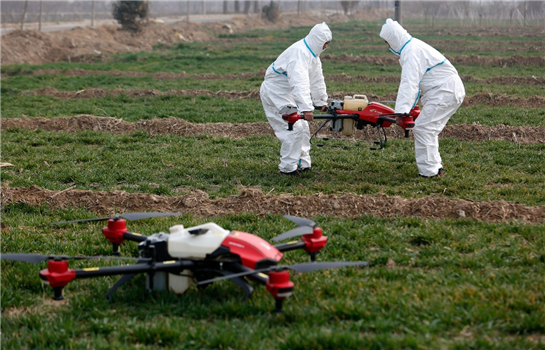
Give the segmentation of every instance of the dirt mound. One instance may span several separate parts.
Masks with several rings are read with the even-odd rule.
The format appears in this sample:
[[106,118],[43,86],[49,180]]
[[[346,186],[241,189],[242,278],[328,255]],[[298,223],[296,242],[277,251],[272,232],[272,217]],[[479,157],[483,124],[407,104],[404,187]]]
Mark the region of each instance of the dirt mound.
[[[57,70],[53,69],[43,70],[37,70],[32,72],[32,76],[51,75],[80,76],[108,75],[124,77],[151,77],[155,79],[181,79],[190,78],[202,80],[225,80],[240,79],[263,78],[265,73],[265,68],[258,72],[235,74],[228,74],[222,75],[209,73],[205,74],[172,73],[162,72],[155,73],[122,71],[109,71],[87,70],[77,68],[70,70]],[[545,85],[545,77],[538,77],[534,76],[528,77],[494,77],[485,79],[477,78],[470,76],[462,76],[463,82],[477,82],[487,84],[516,85],[530,85],[534,86]],[[386,76],[370,77],[361,75],[357,76],[350,76],[344,74],[334,74],[325,76],[326,81],[343,82],[382,83],[400,83],[400,76]]]
[[[156,45],[167,44],[167,45],[186,42],[208,42],[217,38],[217,34],[236,33],[261,28],[275,28],[282,29],[290,27],[311,26],[324,20],[318,16],[307,14],[296,16],[285,12],[277,23],[272,23],[262,19],[260,15],[242,16],[236,16],[231,20],[201,24],[197,23],[180,21],[173,24],[150,22],[141,33],[134,35],[115,26],[109,25],[94,28],[90,27],[79,27],[69,30],[51,32],[23,31],[17,30],[3,36],[1,41],[2,65],[19,63],[36,64],[61,61],[78,62],[94,61],[98,59],[107,60],[106,55],[110,54],[128,52],[151,51]],[[352,19],[370,19],[379,14],[374,12],[356,14],[352,17],[340,16],[331,16],[326,19],[330,22],[344,21]]]
[[[143,120],[133,123],[127,122],[121,119],[88,115],[80,115],[75,117],[55,118],[8,118],[2,120],[1,129],[20,128],[33,130],[40,129],[49,131],[72,132],[88,130],[110,132],[122,134],[137,131],[142,131],[152,134],[173,134],[182,136],[191,135],[212,135],[218,137],[241,138],[254,135],[275,135],[267,122],[245,123],[191,123],[182,119],[173,117],[162,119]],[[441,134],[439,138],[453,138],[463,141],[476,141],[503,140],[522,144],[539,143],[545,143],[545,128],[524,126],[516,127],[503,125],[493,126],[458,124],[460,125],[447,125]],[[368,140],[376,137],[375,131],[370,131],[366,129],[358,130],[350,137],[342,136],[340,132],[331,131],[326,127],[320,132],[320,136],[326,136],[351,140]],[[399,139],[404,138],[404,133],[399,127],[393,126],[386,129],[388,139]],[[314,132],[321,123],[317,120],[311,123],[311,132]]]
[[[95,88],[76,91],[59,91],[53,87],[42,88],[42,89],[26,91],[21,93],[38,96],[41,95],[46,95],[64,99],[87,98],[100,98],[108,96],[117,96],[122,95],[130,97],[161,96],[167,95],[190,96],[208,96],[221,97],[233,99],[260,99],[259,90],[241,91],[226,91],[220,90],[215,92],[203,89],[189,90],[172,90],[162,91],[150,89],[122,89],[104,90],[99,88]],[[517,107],[538,108],[545,107],[545,97],[537,96],[533,96],[529,98],[514,96],[508,96],[503,94],[479,93],[473,96],[467,96],[464,101],[463,106],[483,105]],[[397,95],[393,94],[378,96],[370,92],[357,92],[366,95],[374,101],[395,100]],[[329,97],[333,99],[342,99],[347,95],[354,95],[354,92],[333,92]]]
[[[380,217],[408,217],[413,216],[428,219],[461,218],[465,217],[488,222],[499,222],[520,221],[526,223],[538,223],[545,222],[545,206],[530,207],[520,204],[501,201],[480,201],[458,200],[432,196],[416,199],[409,199],[379,195],[373,197],[353,194],[337,195],[325,195],[320,193],[307,196],[293,196],[288,194],[274,195],[265,195],[261,190],[253,188],[243,188],[240,194],[210,201],[207,192],[196,191],[184,196],[168,197],[153,195],[128,193],[123,191],[97,192],[82,190],[52,191],[33,186],[26,188],[16,188],[2,187],[1,204],[24,203],[33,206],[47,205],[53,208],[83,208],[101,215],[112,215],[125,212],[155,211],[160,212],[180,212],[209,217],[245,213],[260,215],[273,214],[288,214],[306,217],[329,216],[340,218],[355,218],[365,215]],[[116,208],[117,212],[112,212],[112,208]]]
[[189,90],[172,90],[162,91],[150,89],[132,89],[130,90],[124,89],[104,90],[99,88],[95,88],[76,91],[59,91],[54,88],[48,87],[23,93],[37,96],[42,95],[46,95],[64,99],[87,98],[100,98],[108,96],[117,96],[122,95],[130,97],[160,96],[167,95],[190,96],[209,96],[222,97],[234,99],[259,99],[259,90],[243,91],[224,91],[222,90],[215,92],[203,89]]
[[108,54],[152,50],[156,44],[170,44],[187,41],[209,41],[214,37],[213,33],[203,30],[200,25],[193,23],[180,23],[170,26],[158,23],[150,23],[140,35],[133,35],[126,31],[120,30],[115,26],[103,26],[95,28],[87,27],[77,27],[71,30],[52,32],[22,31],[14,31],[2,37],[1,47],[2,53],[2,64],[26,63],[31,64],[38,64],[48,62],[67,61],[72,62],[93,61]]

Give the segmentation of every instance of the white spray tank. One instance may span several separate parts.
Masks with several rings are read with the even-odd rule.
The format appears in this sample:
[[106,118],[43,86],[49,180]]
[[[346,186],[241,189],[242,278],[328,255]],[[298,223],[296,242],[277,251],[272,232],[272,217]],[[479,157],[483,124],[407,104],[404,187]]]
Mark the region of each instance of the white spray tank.
[[[172,226],[169,230],[170,234],[168,242],[168,252],[170,256],[177,258],[205,258],[207,254],[210,254],[220,247],[224,239],[229,235],[229,231],[226,230],[214,223],[208,223],[186,229],[182,225],[178,225]],[[180,294],[185,292],[190,286],[194,285],[193,274],[188,270],[183,270],[180,275],[170,273],[168,277],[169,283],[169,288],[172,292]]]

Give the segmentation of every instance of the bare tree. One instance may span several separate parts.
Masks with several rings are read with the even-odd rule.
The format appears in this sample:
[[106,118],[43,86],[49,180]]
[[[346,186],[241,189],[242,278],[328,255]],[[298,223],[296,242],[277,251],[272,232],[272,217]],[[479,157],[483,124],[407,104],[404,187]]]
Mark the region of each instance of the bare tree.
[[22,16],[21,21],[21,25],[20,29],[21,31],[24,30],[24,24],[27,10],[28,6],[28,0],[25,0]]
[[95,10],[95,0],[93,0],[92,3],[92,10],[91,23],[91,27],[94,27]]
[[340,1],[341,6],[345,15],[348,15],[353,9],[357,4],[360,1]]
[[38,31],[40,31],[41,33],[42,25],[42,20],[43,4],[43,0],[40,0],[40,4],[39,19],[39,26]]
[[247,16],[249,14],[251,5],[251,1],[249,0],[245,0],[244,3],[244,12]]

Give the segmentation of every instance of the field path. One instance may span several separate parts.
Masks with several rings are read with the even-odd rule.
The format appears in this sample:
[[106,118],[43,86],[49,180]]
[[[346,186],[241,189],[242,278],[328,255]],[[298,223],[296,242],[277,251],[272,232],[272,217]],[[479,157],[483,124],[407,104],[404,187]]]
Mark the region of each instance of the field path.
[[[268,122],[240,123],[192,123],[180,118],[173,117],[162,119],[141,120],[133,123],[110,117],[101,117],[90,115],[79,115],[71,117],[49,118],[7,118],[2,120],[1,129],[20,128],[24,129],[66,132],[74,132],[91,130],[124,134],[136,131],[143,131],[152,134],[172,134],[181,136],[206,134],[218,137],[241,138],[249,136],[264,135],[275,136]],[[474,124],[451,124],[446,126],[439,138],[454,138],[461,141],[479,141],[500,140],[513,142],[521,144],[545,143],[545,127],[517,126],[509,126],[505,125],[489,126]],[[319,135],[352,140],[365,140],[371,137],[375,137],[375,131],[357,130],[352,137],[342,136],[340,132],[332,132],[326,126]],[[393,126],[386,129],[388,139],[400,139],[404,137],[403,132],[399,127]],[[311,131],[315,131],[321,122],[315,121],[311,123]]]
[[545,206],[532,207],[516,203],[501,201],[486,201],[456,200],[438,196],[431,196],[407,199],[396,196],[390,197],[383,195],[371,196],[351,194],[337,195],[326,195],[319,193],[307,196],[295,196],[287,194],[265,194],[259,189],[244,187],[239,195],[211,200],[206,192],[197,190],[187,195],[171,197],[121,191],[99,191],[79,190],[53,191],[34,186],[24,188],[16,188],[2,187],[1,204],[22,203],[36,207],[44,204],[54,208],[83,208],[101,215],[114,215],[111,208],[116,208],[117,213],[149,211],[168,212],[182,212],[199,216],[216,216],[246,213],[259,215],[274,214],[287,214],[306,217],[331,216],[338,218],[356,218],[363,215],[387,218],[414,216],[427,219],[468,218],[488,222],[502,222],[519,221],[532,224],[545,222]]
[[[74,91],[60,91],[52,87],[46,87],[41,89],[24,91],[20,94],[39,96],[45,95],[63,99],[103,98],[109,96],[116,96],[123,95],[132,98],[166,96],[170,95],[181,96],[209,96],[233,99],[251,99],[260,100],[260,95],[258,89],[246,91],[226,91],[224,90],[214,91],[203,89],[173,90],[163,91],[152,89],[115,89],[107,90],[99,88],[93,88]],[[545,108],[545,97],[535,95],[530,97],[510,96],[504,94],[478,93],[472,96],[466,96],[462,106],[466,107],[478,105],[499,106],[522,108]],[[363,94],[373,101],[390,101],[396,99],[397,94],[393,93],[379,96],[371,92],[359,92],[330,92],[329,98],[342,100],[344,96],[358,94]]]

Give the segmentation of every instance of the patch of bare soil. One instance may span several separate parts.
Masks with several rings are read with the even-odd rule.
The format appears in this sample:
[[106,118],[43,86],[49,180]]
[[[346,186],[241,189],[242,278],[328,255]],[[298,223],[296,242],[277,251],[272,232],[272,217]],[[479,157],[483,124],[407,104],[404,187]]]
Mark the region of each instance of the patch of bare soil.
[[[51,96],[64,99],[87,98],[100,98],[108,96],[117,96],[122,95],[130,97],[138,97],[171,95],[186,96],[208,96],[221,97],[235,99],[260,99],[259,90],[241,91],[224,91],[220,90],[216,92],[204,89],[186,90],[174,90],[162,91],[150,89],[123,89],[105,90],[98,88],[87,89],[76,91],[60,91],[51,87],[47,87],[41,89],[22,92],[22,94]],[[463,106],[483,105],[536,108],[545,107],[545,97],[537,96],[533,96],[529,98],[514,96],[508,96],[504,94],[479,93],[473,96],[467,96],[464,101]],[[378,101],[395,100],[397,95],[393,94],[378,96],[370,92],[361,91],[359,92],[337,92],[331,93],[329,97],[333,99],[342,99],[347,95],[362,94],[366,95],[374,101]]]
[[[244,187],[239,195],[211,200],[207,193],[199,190],[183,196],[169,197],[119,191],[106,192],[102,191],[96,192],[85,190],[51,191],[34,186],[24,188],[16,188],[2,187],[1,204],[24,203],[33,206],[47,205],[53,208],[83,208],[101,215],[112,215],[127,212],[155,211],[160,212],[182,212],[205,217],[245,213],[260,215],[271,214],[287,214],[306,217],[329,215],[339,218],[356,218],[363,215],[369,215],[379,217],[408,217],[413,216],[428,219],[459,218],[465,217],[487,222],[499,222],[520,221],[526,223],[538,223],[545,222],[545,206],[531,207],[516,203],[501,201],[483,201],[455,200],[442,197],[431,196],[415,199],[407,199],[399,197],[389,197],[384,195],[366,196],[353,194],[335,195],[325,195],[320,193],[307,196],[294,196],[287,194],[273,195],[264,193],[259,189]],[[117,213],[112,212],[112,208],[116,208]]]
[[[53,69],[41,70],[37,70],[32,73],[33,76],[50,75],[81,76],[109,75],[123,77],[151,77],[155,79],[185,79],[189,78],[201,80],[227,80],[240,79],[263,78],[265,74],[265,68],[258,72],[220,75],[218,74],[196,74],[160,72],[156,73],[121,71],[109,71],[87,70],[77,68],[72,70],[59,70]],[[538,77],[534,76],[528,77],[494,77],[485,79],[477,78],[470,76],[462,76],[463,82],[476,82],[486,84],[517,85],[530,85],[534,86],[545,85],[545,77]],[[333,75],[326,75],[326,81],[343,82],[382,83],[400,83],[400,77],[385,76],[373,77],[369,77],[360,75],[356,76],[349,76],[345,74],[337,74]]]
[[[142,131],[152,134],[173,134],[182,136],[207,134],[218,137],[241,138],[254,135],[264,135],[275,136],[268,122],[242,123],[191,123],[182,119],[173,117],[162,119],[143,120],[132,123],[120,119],[87,115],[78,115],[80,116],[57,118],[8,118],[2,120],[1,129],[20,128],[34,130],[40,129],[49,131],[68,132],[84,131],[88,130],[109,132],[122,134],[137,131]],[[492,126],[459,124],[447,125],[441,134],[439,138],[453,138],[463,141],[477,141],[502,140],[522,144],[545,143],[545,127],[513,126],[502,125]],[[362,140],[371,141],[377,138],[376,132],[368,127],[357,131],[350,137],[344,136],[339,132],[331,131],[326,125],[318,135],[355,141]],[[402,129],[394,125],[386,129],[388,139],[400,139],[405,137]],[[317,129],[321,122],[316,120],[310,123],[312,133]]]

